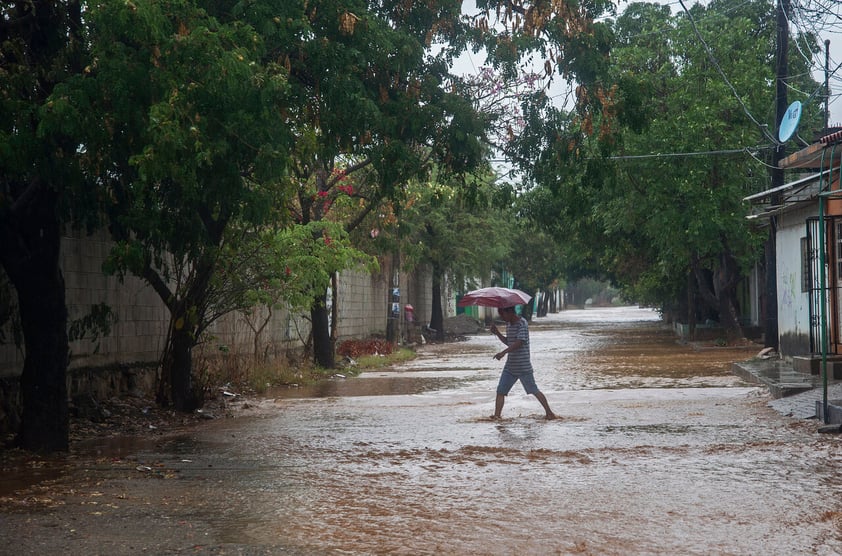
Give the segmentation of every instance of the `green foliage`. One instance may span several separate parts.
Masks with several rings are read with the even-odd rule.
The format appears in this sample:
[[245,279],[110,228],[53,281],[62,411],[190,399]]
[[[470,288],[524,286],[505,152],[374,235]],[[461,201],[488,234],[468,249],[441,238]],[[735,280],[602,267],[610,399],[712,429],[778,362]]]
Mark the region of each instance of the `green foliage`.
[[518,226],[515,237],[511,261],[507,265],[515,277],[519,288],[529,292],[534,292],[539,290],[548,291],[553,284],[563,275],[561,254],[557,241],[551,236],[538,228],[528,225]]
[[[671,304],[686,297],[687,275],[696,270],[728,279],[722,282],[724,296],[757,259],[764,234],[752,228],[744,216],[749,212],[742,198],[768,187],[766,177],[771,145],[767,129],[774,129],[774,69],[775,19],[772,4],[754,1],[738,5],[717,1],[706,7],[695,5],[689,14],[671,15],[668,7],[654,4],[631,4],[611,25],[614,38],[610,66],[601,74],[606,83],[617,83],[605,99],[611,106],[591,121],[535,103],[527,113],[527,129],[514,146],[520,159],[535,161],[525,175],[538,187],[528,205],[529,214],[559,239],[567,278],[587,275],[611,280],[635,299],[654,304]],[[792,55],[790,70],[797,90],[816,90],[803,61]]]
[[68,119],[69,108],[56,93],[64,80],[85,65],[87,58],[80,39],[79,15],[70,2],[6,2],[0,6],[0,217],[7,223],[14,223],[9,214],[14,209],[15,201],[32,197],[32,189],[43,186],[55,194],[56,209],[45,214],[45,219],[60,219],[75,226],[95,222],[98,215],[95,206],[88,204],[95,189],[80,170],[78,158],[74,156],[78,143],[73,139],[79,125],[63,126],[61,122]]
[[[449,86],[448,66],[432,53],[432,45],[459,27],[461,1],[393,3],[327,1],[323,2],[266,0],[236,4],[230,15],[259,31],[266,48],[266,58],[281,65],[288,87],[281,113],[294,141],[287,152],[290,157],[290,179],[285,181],[295,192],[282,203],[293,222],[304,226],[319,222],[340,222],[350,233],[387,200],[398,197],[403,183],[428,173],[431,159],[456,171],[470,169],[481,161],[482,121],[467,98]],[[331,366],[327,318],[322,318],[324,289],[315,288],[310,310],[320,314],[313,316],[313,350],[321,365]],[[336,238],[336,234],[314,229],[317,236]]]
[[[618,45],[613,49],[618,75],[632,76],[639,90],[648,91],[648,100],[643,106],[650,119],[639,133],[625,133],[621,144],[625,153],[690,153],[710,151],[706,156],[661,157],[617,162],[618,179],[602,183],[614,185],[603,192],[601,204],[602,227],[615,237],[630,233],[639,237],[640,248],[634,250],[648,262],[625,280],[640,295],[648,298],[647,289],[662,295],[682,289],[688,269],[697,263],[710,270],[718,269],[723,252],[735,259],[743,273],[757,260],[762,237],[746,222],[747,207],[741,199],[766,187],[763,162],[739,153],[739,149],[754,149],[770,139],[756,123],[758,118],[774,130],[774,14],[767,2],[750,2],[738,7],[714,3],[706,9],[696,6],[692,17],[681,14],[671,18],[662,6],[632,5],[617,22]],[[719,73],[718,65],[741,98],[737,99]],[[710,51],[699,42],[696,29],[705,39]],[[796,75],[801,73],[795,61],[789,71]],[[806,80],[802,90],[812,90],[812,85]],[[676,282],[673,287],[662,287],[667,280]]]
[[215,278],[217,286],[224,291],[241,292],[241,310],[247,310],[256,306],[285,307],[293,311],[309,308],[313,298],[324,293],[330,285],[331,276],[338,271],[361,267],[372,273],[378,269],[377,261],[351,245],[348,234],[339,223],[321,221],[278,229],[263,229],[252,235],[246,235],[225,245]]
[[466,185],[447,181],[414,182],[407,187],[407,200],[400,214],[401,227],[400,234],[406,263],[410,268],[420,264],[427,264],[454,278],[457,283],[481,276],[487,276],[497,263],[506,260],[511,252],[510,231],[514,223],[513,214],[490,204],[498,187],[485,176],[468,176]]
[[361,371],[381,369],[393,365],[412,360],[416,357],[416,353],[410,349],[404,348],[400,348],[392,352],[384,355],[365,355],[356,360],[357,364],[355,368]]
[[292,137],[280,114],[287,92],[285,70],[275,62],[267,62],[263,40],[256,31],[240,22],[217,19],[190,0],[139,0],[132,2],[105,2],[89,6],[85,14],[91,55],[91,65],[58,88],[63,126],[76,122],[81,160],[87,173],[96,180],[115,244],[104,270],[123,276],[130,272],[150,284],[170,310],[172,320],[164,376],[172,386],[172,402],[180,409],[192,409],[190,348],[216,318],[242,305],[241,292],[225,290],[216,275],[231,229],[256,228],[282,219],[275,206],[287,196],[284,173]]
[[130,272],[148,280],[172,309],[185,297],[207,300],[192,308],[198,330],[232,307],[221,306],[228,294],[212,299],[201,293],[213,276],[227,228],[234,222],[258,224],[274,218],[271,207],[283,190],[281,179],[289,136],[283,125],[279,125],[278,110],[286,88],[282,67],[262,63],[266,53],[260,35],[246,25],[218,21],[189,1],[176,0],[165,2],[104,3],[91,7],[88,14],[95,61],[89,72],[72,81],[67,96],[89,95],[94,113],[87,115],[89,130],[87,140],[90,170],[98,173],[110,194],[111,227],[117,241],[105,271],[120,273]]

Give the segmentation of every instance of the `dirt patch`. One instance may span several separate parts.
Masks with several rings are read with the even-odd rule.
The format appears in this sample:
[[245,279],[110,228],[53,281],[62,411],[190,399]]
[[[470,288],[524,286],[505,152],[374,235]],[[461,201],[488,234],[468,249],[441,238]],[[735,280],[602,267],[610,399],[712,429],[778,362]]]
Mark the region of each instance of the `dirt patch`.
[[[71,406],[70,429],[70,453],[44,456],[31,453],[13,447],[14,436],[10,435],[5,440],[5,448],[0,449],[0,471],[5,477],[0,484],[0,495],[12,493],[17,487],[36,483],[42,478],[51,474],[49,470],[64,466],[87,457],[93,447],[114,444],[118,442],[145,441],[150,442],[188,432],[213,420],[233,418],[243,415],[252,415],[261,410],[260,399],[220,391],[217,396],[206,401],[204,407],[191,413],[185,413],[158,406],[152,398],[129,396],[96,402],[93,410],[89,407],[82,411],[78,405]],[[32,472],[38,469],[44,473]]]

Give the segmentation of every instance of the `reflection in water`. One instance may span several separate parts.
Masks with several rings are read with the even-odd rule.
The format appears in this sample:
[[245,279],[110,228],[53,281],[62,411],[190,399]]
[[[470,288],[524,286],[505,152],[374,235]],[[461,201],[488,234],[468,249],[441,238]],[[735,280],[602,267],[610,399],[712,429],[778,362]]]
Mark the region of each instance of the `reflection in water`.
[[[14,493],[38,484],[55,480],[65,476],[71,465],[64,456],[53,456],[48,458],[40,459],[27,458],[27,465],[22,465],[15,457],[15,461],[7,464],[4,460],[0,465],[0,497],[10,496]],[[5,458],[7,456],[0,451],[0,455]]]
[[265,397],[289,399],[302,398],[347,397],[362,396],[409,395],[435,390],[441,390],[458,387],[465,379],[453,377],[432,376],[426,377],[413,376],[409,377],[392,375],[380,377],[368,377],[353,379],[331,379],[307,386],[271,388],[266,392]]

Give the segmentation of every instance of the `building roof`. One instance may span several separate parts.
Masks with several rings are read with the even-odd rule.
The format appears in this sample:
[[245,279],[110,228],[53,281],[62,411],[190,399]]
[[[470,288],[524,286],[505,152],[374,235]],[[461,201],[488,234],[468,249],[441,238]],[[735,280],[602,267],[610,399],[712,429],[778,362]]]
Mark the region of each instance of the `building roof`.
[[[829,174],[829,169],[825,171],[811,174],[780,186],[747,196],[743,200],[752,203],[752,213],[748,215],[748,219],[764,218],[796,207],[813,200],[817,197],[820,187],[827,187],[824,181]],[[775,204],[771,204],[774,199]]]
[[831,168],[839,166],[842,161],[842,128],[831,128],[812,144],[786,157],[779,162],[779,168],[794,170],[813,170],[817,171],[808,175],[801,174],[796,180],[777,187],[747,196],[743,200],[752,203],[752,212],[746,217],[750,219],[765,218],[798,207],[815,200],[822,189],[828,189],[827,180],[831,174]]
[[810,145],[786,157],[779,162],[778,167],[785,169],[809,169],[820,170],[834,166],[838,166],[842,160],[842,129],[835,129],[831,132],[826,134]]

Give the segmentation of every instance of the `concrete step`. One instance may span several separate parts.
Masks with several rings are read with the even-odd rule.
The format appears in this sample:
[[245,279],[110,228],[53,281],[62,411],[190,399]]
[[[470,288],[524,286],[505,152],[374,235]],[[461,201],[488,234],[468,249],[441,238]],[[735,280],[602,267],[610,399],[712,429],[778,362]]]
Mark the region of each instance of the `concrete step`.
[[813,389],[819,384],[820,377],[812,374],[797,371],[788,363],[778,360],[753,359],[748,361],[739,362],[732,364],[732,372],[748,382],[762,384],[768,387],[771,395],[775,398],[780,398],[789,396]]

